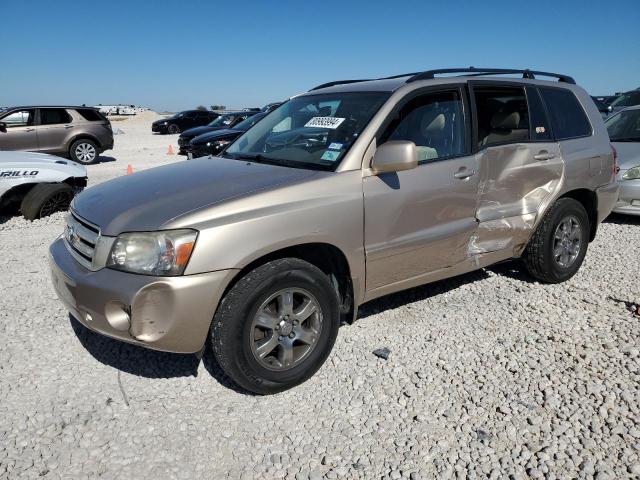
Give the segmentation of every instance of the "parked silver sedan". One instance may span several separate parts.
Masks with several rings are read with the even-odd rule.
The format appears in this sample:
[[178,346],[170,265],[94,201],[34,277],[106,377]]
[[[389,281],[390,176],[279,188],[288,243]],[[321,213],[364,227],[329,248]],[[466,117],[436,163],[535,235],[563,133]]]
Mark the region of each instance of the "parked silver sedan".
[[640,215],[640,104],[621,111],[607,119],[605,123],[611,140],[618,155],[618,163],[620,170],[616,178],[620,188],[619,199],[613,211],[617,213],[633,215]]

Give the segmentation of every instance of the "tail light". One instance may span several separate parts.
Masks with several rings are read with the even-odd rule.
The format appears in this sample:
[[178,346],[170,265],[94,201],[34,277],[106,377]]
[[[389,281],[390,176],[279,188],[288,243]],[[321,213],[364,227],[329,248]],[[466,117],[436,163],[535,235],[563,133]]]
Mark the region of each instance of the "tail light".
[[614,179],[619,172],[621,170],[617,164],[617,160],[618,156],[616,149],[611,143],[610,147],[611,146],[613,156],[612,171],[612,176]]

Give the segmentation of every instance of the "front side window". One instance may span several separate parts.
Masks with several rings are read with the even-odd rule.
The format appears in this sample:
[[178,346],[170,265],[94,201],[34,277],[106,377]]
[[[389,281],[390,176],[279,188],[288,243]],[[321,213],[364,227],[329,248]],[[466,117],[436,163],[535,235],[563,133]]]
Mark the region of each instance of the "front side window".
[[530,140],[529,132],[530,124],[527,102],[524,89],[520,87],[502,86],[482,86],[473,88],[476,107],[477,131],[476,148],[480,149],[494,145],[525,142]]
[[415,143],[419,162],[423,163],[464,154],[465,150],[465,130],[463,114],[463,104],[458,91],[452,91],[421,95],[411,100],[404,106],[383,135],[381,142],[396,140],[407,140]]
[[71,118],[65,109],[52,109],[40,109],[40,125],[50,125],[70,123],[71,122]]
[[541,87],[539,90],[549,115],[554,135],[557,140],[563,140],[580,137],[591,135],[592,129],[588,119],[583,109],[574,94],[570,90],[558,88],[553,88]]
[[208,124],[208,126],[215,127],[226,127],[232,124],[234,120],[235,117],[231,115],[223,115],[218,117],[214,120]]
[[331,170],[335,169],[371,119],[389,97],[389,92],[348,92],[328,94],[311,94],[295,97],[278,108],[236,140],[225,152],[223,156],[231,158],[256,160],[260,162],[312,169]]
[[605,123],[611,142],[640,142],[640,109],[635,109],[631,110],[625,110],[607,119]]
[[11,128],[28,126],[33,125],[34,110],[22,110],[20,111],[16,111],[9,114],[4,117],[0,118],[0,121],[5,123],[7,128]]

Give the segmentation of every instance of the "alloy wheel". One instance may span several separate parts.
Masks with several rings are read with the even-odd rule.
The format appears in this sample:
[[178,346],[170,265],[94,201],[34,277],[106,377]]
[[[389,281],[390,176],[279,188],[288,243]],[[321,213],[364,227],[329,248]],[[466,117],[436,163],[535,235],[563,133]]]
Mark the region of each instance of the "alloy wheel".
[[580,252],[582,241],[582,231],[581,226],[578,220],[575,216],[567,216],[560,221],[555,231],[553,239],[553,257],[555,262],[560,266],[564,268],[568,268],[574,263]]
[[96,149],[92,144],[88,143],[81,143],[76,146],[75,151],[75,155],[77,159],[84,163],[90,163],[95,160],[97,154]]
[[251,327],[251,350],[256,361],[264,368],[277,371],[288,370],[300,364],[316,347],[322,328],[323,315],[319,302],[311,293],[306,290],[298,288],[288,288],[275,293],[262,303],[253,319]]

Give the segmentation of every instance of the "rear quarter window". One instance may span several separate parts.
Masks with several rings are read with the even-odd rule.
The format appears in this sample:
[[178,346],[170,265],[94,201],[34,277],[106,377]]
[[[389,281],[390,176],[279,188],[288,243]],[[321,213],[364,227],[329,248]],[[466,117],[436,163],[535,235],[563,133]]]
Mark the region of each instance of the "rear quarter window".
[[76,109],[76,110],[85,120],[90,121],[100,121],[104,120],[104,118],[97,110],[93,109],[87,109],[89,108],[85,109]]
[[543,88],[539,89],[541,95],[546,107],[550,120],[552,129],[556,140],[564,140],[568,139],[588,136],[592,134],[592,128],[587,116],[572,90],[557,88]]

